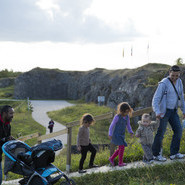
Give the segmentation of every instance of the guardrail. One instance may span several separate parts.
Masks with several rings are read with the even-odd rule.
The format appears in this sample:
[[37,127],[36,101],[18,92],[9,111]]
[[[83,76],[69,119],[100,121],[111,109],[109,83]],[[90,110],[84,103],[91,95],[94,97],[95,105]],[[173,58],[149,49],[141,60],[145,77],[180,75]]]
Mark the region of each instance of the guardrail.
[[[45,135],[41,135],[38,133],[36,133],[25,136],[18,138],[18,139],[23,141],[34,138],[37,138],[38,145],[39,144],[43,141],[41,140],[52,138],[57,136],[62,135],[67,133],[67,157],[66,166],[66,170],[69,174],[70,170],[71,162],[71,150],[72,132],[72,127],[73,127],[80,124],[80,123],[79,119],[78,121],[74,121],[66,124],[66,129],[65,129],[55,132]],[[153,111],[152,108],[153,107],[146,107],[148,108],[141,109],[133,112],[132,117],[134,117],[142,115],[144,113],[149,113]],[[96,116],[93,118],[97,121],[108,119],[112,119],[114,116],[114,112],[110,112],[102,115]]]
[[40,134],[38,133],[34,133],[29,135],[23,136],[18,138],[18,140],[24,141],[34,138],[38,138]]

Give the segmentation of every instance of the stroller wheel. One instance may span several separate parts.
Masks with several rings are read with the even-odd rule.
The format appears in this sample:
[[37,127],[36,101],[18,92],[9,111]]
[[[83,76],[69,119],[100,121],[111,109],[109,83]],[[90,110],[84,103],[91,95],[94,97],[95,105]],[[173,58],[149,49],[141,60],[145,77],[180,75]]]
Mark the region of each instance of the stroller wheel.
[[75,180],[69,179],[69,181],[65,181],[61,182],[61,184],[59,185],[75,185],[77,184],[73,181]]
[[44,181],[43,183],[43,179],[37,175],[36,175],[28,182],[29,184],[27,185],[44,185],[45,183]]

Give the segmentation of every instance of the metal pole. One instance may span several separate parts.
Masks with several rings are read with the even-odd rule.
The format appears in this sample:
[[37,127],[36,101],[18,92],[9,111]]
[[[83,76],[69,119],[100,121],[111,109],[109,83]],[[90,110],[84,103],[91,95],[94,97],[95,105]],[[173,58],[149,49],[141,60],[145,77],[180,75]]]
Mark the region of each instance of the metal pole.
[[67,139],[67,154],[66,169],[67,173],[71,172],[70,171],[71,159],[71,145],[72,131],[72,127],[70,127],[68,128]]

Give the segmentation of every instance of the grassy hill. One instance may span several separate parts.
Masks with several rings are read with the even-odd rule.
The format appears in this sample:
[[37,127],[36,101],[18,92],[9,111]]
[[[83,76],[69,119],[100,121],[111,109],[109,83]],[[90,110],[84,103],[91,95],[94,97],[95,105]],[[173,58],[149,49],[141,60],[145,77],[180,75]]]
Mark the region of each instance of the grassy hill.
[[[90,184],[94,185],[95,183],[94,179],[96,179],[96,185],[120,185],[124,184],[135,185],[139,184],[140,185],[157,184],[155,185],[178,184],[183,184],[185,180],[185,176],[183,175],[185,171],[185,163],[174,163],[169,165],[151,166],[143,168],[124,170],[112,172],[92,174],[84,175],[78,178],[74,178],[77,184]],[[48,114],[51,118],[65,125],[65,123],[75,121],[80,119],[81,115],[87,112],[91,113],[95,116],[104,113],[112,111],[106,107],[102,106],[101,107],[94,104],[77,104],[76,106],[70,107],[56,111],[50,112]],[[109,143],[108,137],[107,137],[109,125],[112,120],[106,120],[102,121],[97,121],[94,125],[90,127],[90,137],[93,144],[104,143]],[[138,141],[138,138],[130,138],[126,132],[126,138],[128,145],[125,150],[124,157],[124,162],[130,163],[134,161],[142,160],[143,152],[142,148]],[[108,165],[109,163],[108,159],[110,154],[109,148],[98,152],[95,159],[95,163],[101,166]],[[171,139],[173,134],[171,128],[168,128],[163,141],[163,152],[165,157],[170,155],[169,151]],[[64,149],[60,155],[56,157],[54,164],[64,171],[65,171],[66,161],[66,150]],[[80,154],[72,154],[71,165],[71,171],[77,171],[79,163],[80,158]],[[74,144],[76,144],[77,133],[79,126],[73,128],[72,135],[73,133],[72,142]],[[183,136],[181,144],[181,153],[185,153],[185,131],[183,131]],[[90,158],[90,154],[88,152],[87,158],[84,164],[84,169],[88,168],[88,163]],[[137,127],[134,127],[134,123],[131,118],[131,125],[135,131]],[[181,118],[182,120],[182,114],[180,114]],[[119,161],[116,159],[116,163]]]

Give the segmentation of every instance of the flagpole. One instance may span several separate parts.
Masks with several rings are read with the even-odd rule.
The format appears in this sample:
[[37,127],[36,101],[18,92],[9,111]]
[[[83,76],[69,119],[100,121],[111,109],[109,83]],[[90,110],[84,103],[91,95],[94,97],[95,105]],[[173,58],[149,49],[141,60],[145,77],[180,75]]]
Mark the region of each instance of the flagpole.
[[133,64],[134,63],[133,60],[133,45],[131,45],[131,63]]
[[149,64],[149,43],[148,41],[147,52],[147,58]]

